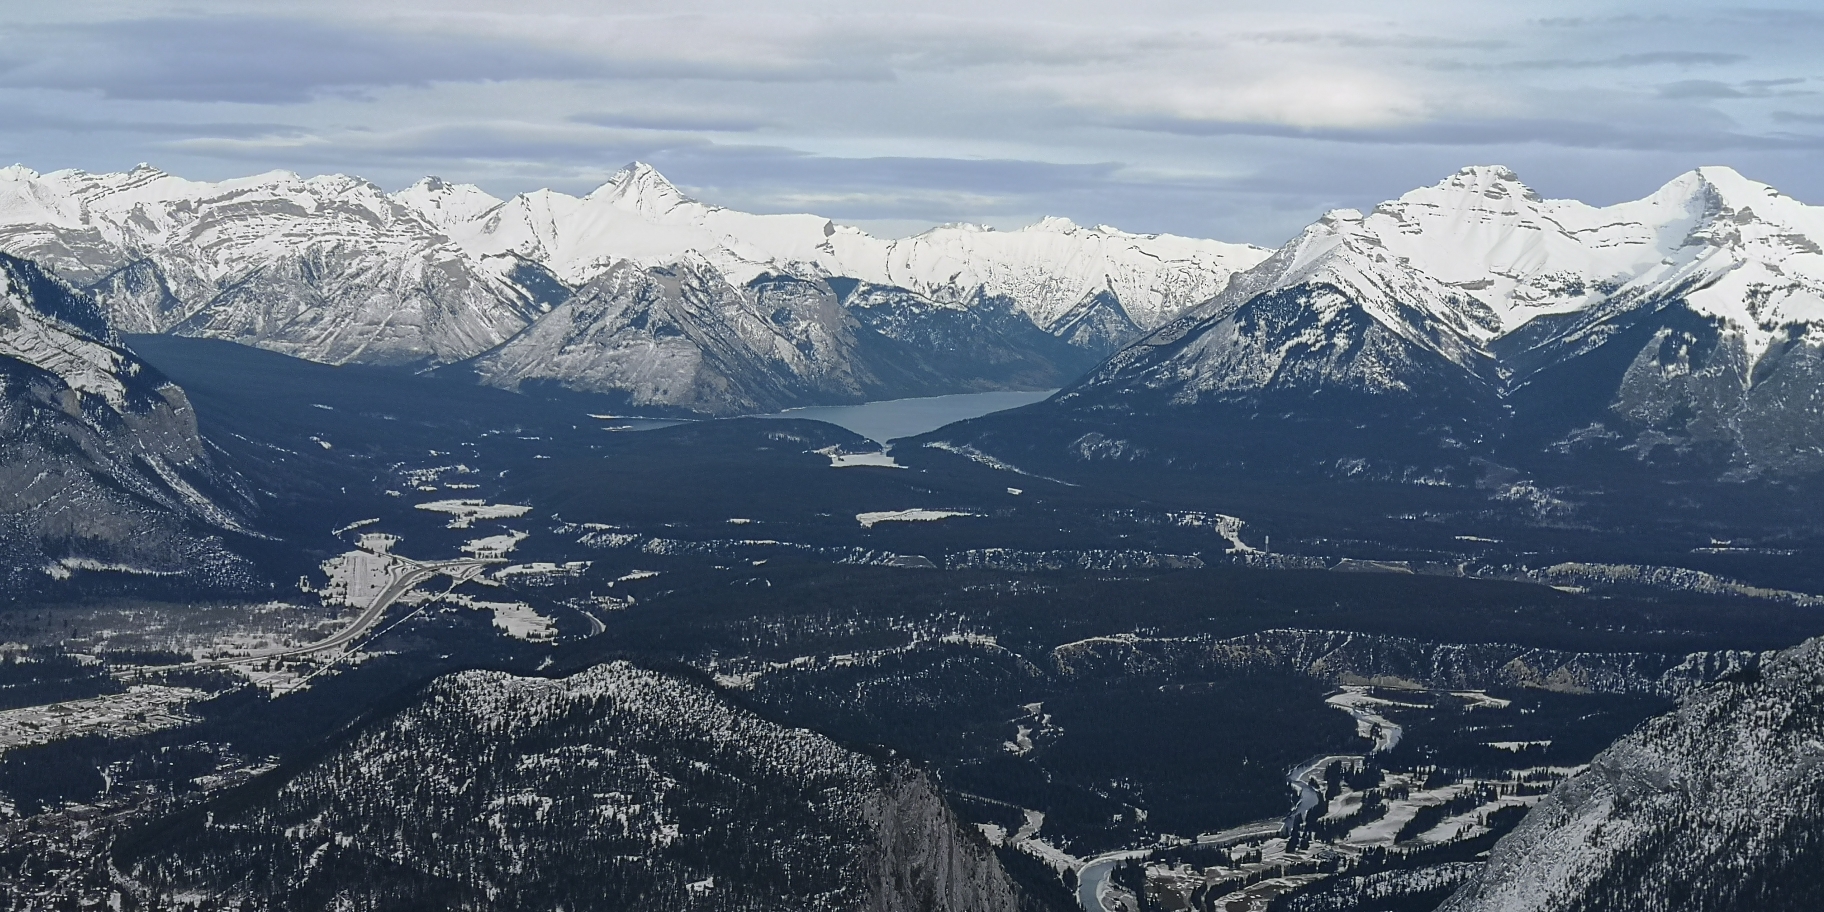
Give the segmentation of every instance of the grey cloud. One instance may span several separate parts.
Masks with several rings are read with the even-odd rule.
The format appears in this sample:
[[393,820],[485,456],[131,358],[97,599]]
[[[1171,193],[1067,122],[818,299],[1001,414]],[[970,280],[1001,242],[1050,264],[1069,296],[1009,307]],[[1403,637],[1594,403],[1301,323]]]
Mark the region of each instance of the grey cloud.
[[1448,37],[1432,35],[1396,34],[1385,35],[1361,32],[1292,30],[1254,32],[1243,37],[1271,43],[1296,44],[1314,44],[1353,48],[1387,48],[1433,50],[1497,50],[1514,46],[1509,39]]
[[289,141],[268,144],[257,140],[281,137],[254,137],[254,142],[230,136],[197,136],[170,144],[189,153],[254,161],[282,157],[291,162],[346,168],[350,162],[417,162],[446,169],[463,163],[510,162],[551,166],[618,164],[631,159],[653,157],[669,150],[705,144],[707,140],[689,135],[626,131],[618,133],[588,128],[552,129],[512,123],[455,123],[392,132],[360,131],[331,135],[306,135],[303,142]]
[[1708,99],[1745,97],[1746,93],[1725,83],[1711,80],[1688,80],[1659,86],[1659,94],[1663,97],[1673,99]]
[[685,112],[644,113],[640,112],[589,112],[570,115],[567,119],[571,122],[611,128],[690,132],[751,132],[769,126],[774,122],[762,118]]
[[460,35],[432,35],[276,17],[192,17],[144,19],[15,29],[13,47],[0,61],[0,86],[96,91],[111,99],[299,103],[325,95],[394,86],[423,86],[439,82],[485,82],[522,79],[661,78],[757,81],[892,79],[885,67],[813,58],[776,64],[672,58],[615,60],[528,42]]
[[1534,24],[1544,27],[1582,29],[1594,26],[1635,26],[1651,23],[1666,23],[1675,21],[1673,16],[1665,14],[1646,15],[1638,14],[1626,14],[1613,16],[1567,17],[1547,17],[1533,20]]
[[[882,0],[794,15],[782,3],[738,6],[695,17],[653,5],[663,19],[613,24],[626,5],[577,2],[556,11],[594,21],[566,32],[563,16],[528,10],[511,32],[475,31],[482,17],[407,18],[416,14],[379,0],[367,20],[332,18],[307,4],[270,7],[296,15],[89,19],[75,25],[0,25],[0,151],[48,168],[129,166],[142,158],[183,173],[216,178],[279,167],[358,174],[402,186],[427,171],[476,182],[504,195],[541,186],[587,191],[632,157],[654,161],[675,181],[713,202],[767,211],[814,211],[853,222],[879,219],[1005,222],[1055,214],[1138,229],[1278,243],[1328,206],[1368,206],[1474,162],[1516,166],[1543,193],[1612,201],[1641,195],[1679,171],[1715,161],[1739,168],[1802,198],[1824,196],[1824,177],[1816,167],[1824,116],[1802,98],[1823,74],[1807,44],[1824,16],[1673,6],[1673,15],[1606,15],[1628,8],[1613,0],[1558,8],[1589,11],[1579,20],[1524,19],[1526,13],[1434,18],[1405,5],[1368,10],[1369,19],[1258,5],[1234,14],[1182,3],[1183,17],[1157,7],[1114,8],[1101,27],[1064,15],[1016,15],[988,4],[942,16]],[[1167,118],[1138,112],[1160,108],[1197,111],[1199,94],[1275,87],[1274,79],[1384,80],[1412,111],[1440,111],[1424,122],[1361,130]],[[1062,106],[1060,99],[1086,97],[1053,88],[1099,79],[1098,73],[1131,87],[1097,103],[1113,111]],[[179,0],[187,9],[221,8],[222,0]],[[506,3],[475,4],[466,12],[500,13]],[[640,27],[673,37],[641,42]],[[581,33],[618,36],[586,45]]]
[[1104,124],[1123,129],[1194,136],[1252,135],[1348,144],[1489,147],[1507,144],[1544,144],[1576,148],[1700,152],[1716,152],[1745,149],[1824,149],[1824,138],[1786,134],[1758,135],[1739,132],[1689,111],[1678,123],[1647,120],[1514,118],[1503,120],[1443,120],[1391,127],[1360,129],[1336,128],[1311,129],[1247,122],[1206,121],[1162,116],[1101,118]]
[[1688,80],[1666,84],[1659,87],[1658,94],[1662,97],[1670,99],[1712,99],[1807,95],[1816,92],[1784,88],[1806,82],[1801,78],[1784,78],[1780,79],[1748,80],[1733,84],[1712,80]]
[[1541,58],[1509,61],[1477,62],[1454,60],[1437,61],[1432,65],[1436,68],[1446,70],[1529,71],[1629,69],[1659,66],[1720,66],[1744,62],[1750,59],[1746,54],[1705,51],[1652,51],[1595,58]]
[[224,121],[156,120],[139,117],[113,118],[74,115],[19,105],[0,105],[0,119],[10,132],[51,131],[82,135],[103,134],[122,134],[155,137],[193,137],[201,135],[240,139],[305,135],[306,129],[295,125],[268,121]]
[[1772,26],[1785,30],[1798,29],[1824,29],[1824,13],[1813,10],[1761,8],[1727,10],[1723,15],[1731,19],[1747,22],[1761,27]]

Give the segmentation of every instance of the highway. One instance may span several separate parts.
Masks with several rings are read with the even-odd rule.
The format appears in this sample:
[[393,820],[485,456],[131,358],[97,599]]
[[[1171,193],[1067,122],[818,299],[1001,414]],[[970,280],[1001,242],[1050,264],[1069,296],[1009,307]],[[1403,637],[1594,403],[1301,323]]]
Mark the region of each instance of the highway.
[[417,586],[439,575],[450,575],[457,583],[471,579],[488,565],[505,562],[497,558],[468,558],[440,561],[416,561],[396,555],[388,554],[397,562],[398,574],[350,624],[324,639],[302,646],[258,654],[202,660],[175,665],[141,668],[139,674],[184,669],[214,667],[279,658],[301,656],[340,648],[357,640],[377,625],[396,601]]

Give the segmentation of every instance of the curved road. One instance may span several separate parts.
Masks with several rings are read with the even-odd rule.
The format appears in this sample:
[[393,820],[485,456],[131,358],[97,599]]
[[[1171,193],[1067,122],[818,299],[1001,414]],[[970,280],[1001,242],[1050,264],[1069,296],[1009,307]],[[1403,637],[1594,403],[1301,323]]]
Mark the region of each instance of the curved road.
[[353,642],[379,623],[391,606],[405,594],[422,583],[438,575],[448,575],[459,582],[468,580],[489,564],[504,562],[497,558],[418,562],[395,555],[389,555],[399,562],[402,570],[349,625],[323,639],[303,646],[263,653],[190,662],[167,666],[148,667],[138,670],[143,673],[218,666],[311,654],[338,648]]

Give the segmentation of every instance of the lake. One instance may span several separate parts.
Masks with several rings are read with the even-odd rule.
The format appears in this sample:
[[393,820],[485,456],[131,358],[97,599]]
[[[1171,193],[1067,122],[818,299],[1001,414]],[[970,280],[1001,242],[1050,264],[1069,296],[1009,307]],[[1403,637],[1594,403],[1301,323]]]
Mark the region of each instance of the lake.
[[[836,425],[878,442],[924,433],[957,421],[1018,407],[1049,398],[1056,390],[1038,391],[1002,391],[877,401],[853,405],[796,408],[752,417],[812,419]],[[590,415],[606,422],[606,429],[621,431],[649,430],[685,423],[678,419],[658,419],[624,416]]]
[[797,408],[761,417],[804,418],[831,423],[879,442],[924,433],[957,421],[1018,407],[1049,398],[1056,390],[1040,391],[1002,391],[877,401],[854,405]]

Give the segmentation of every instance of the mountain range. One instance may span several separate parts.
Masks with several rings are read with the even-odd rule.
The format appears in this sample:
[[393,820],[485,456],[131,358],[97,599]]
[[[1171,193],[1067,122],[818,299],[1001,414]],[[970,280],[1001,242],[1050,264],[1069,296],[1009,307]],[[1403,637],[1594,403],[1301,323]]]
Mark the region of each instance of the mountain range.
[[1583,496],[1641,483],[1760,481],[1810,484],[1824,460],[1824,208],[1807,206],[1725,168],[1704,168],[1680,176],[1645,199],[1604,207],[1540,198],[1503,167],[1475,167],[1364,212],[1332,211],[1206,302],[1128,345],[1050,401],[937,433],[931,442],[986,452],[1010,463],[1053,473],[1138,464],[1192,471],[1254,472],[1471,488],[1562,520]]
[[[583,198],[544,190],[500,201],[475,187],[428,178],[392,195],[359,178],[276,172],[214,183],[187,181],[144,166],[120,174],[0,170],[0,249],[38,261],[103,302],[121,330],[229,339],[324,363],[436,366],[477,359],[478,377],[515,389],[529,381],[615,397],[635,406],[724,414],[879,398],[1060,385],[1120,344],[1221,290],[1234,271],[1255,264],[1266,252],[1251,246],[1077,226],[1055,218],[1012,233],[952,225],[902,240],[885,240],[809,215],[752,215],[692,201],[649,166],[635,163]],[[825,302],[809,309],[776,308],[778,280],[825,284],[805,294]],[[641,274],[638,315],[600,305]],[[987,360],[955,357],[936,340],[961,338]],[[879,324],[881,291],[891,289],[896,301],[890,329]],[[852,307],[843,300],[859,281],[876,290]]]

